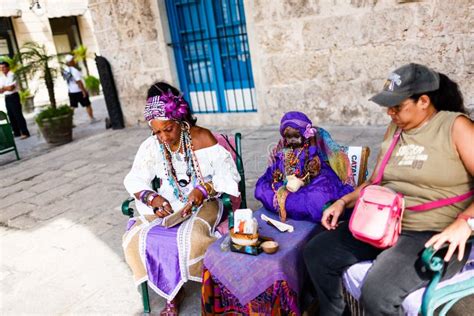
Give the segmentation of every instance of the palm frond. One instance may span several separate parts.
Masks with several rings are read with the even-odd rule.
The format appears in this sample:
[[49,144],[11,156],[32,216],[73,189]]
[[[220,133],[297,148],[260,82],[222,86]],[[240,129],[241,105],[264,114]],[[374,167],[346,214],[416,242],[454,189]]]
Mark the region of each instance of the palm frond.
[[56,102],[54,92],[54,82],[58,73],[57,69],[53,65],[57,55],[47,53],[46,47],[35,42],[27,42],[21,47],[17,57],[22,63],[17,70],[17,75],[26,75],[30,77],[39,76],[44,82],[47,88],[50,101],[52,107],[56,108]]

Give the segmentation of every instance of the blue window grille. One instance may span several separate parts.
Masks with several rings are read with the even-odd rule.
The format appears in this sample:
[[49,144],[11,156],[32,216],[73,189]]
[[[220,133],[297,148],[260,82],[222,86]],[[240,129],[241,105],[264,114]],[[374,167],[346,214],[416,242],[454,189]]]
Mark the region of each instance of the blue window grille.
[[252,72],[244,10],[242,0],[166,0],[166,5],[170,27],[172,40],[170,44],[174,50],[180,84],[195,113],[249,112],[256,111],[254,82]]

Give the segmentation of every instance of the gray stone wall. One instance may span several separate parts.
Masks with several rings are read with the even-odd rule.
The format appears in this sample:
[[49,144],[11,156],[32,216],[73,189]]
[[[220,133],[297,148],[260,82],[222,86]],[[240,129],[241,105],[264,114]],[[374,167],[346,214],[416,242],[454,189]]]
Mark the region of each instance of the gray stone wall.
[[[380,89],[389,71],[409,62],[416,62],[426,64],[437,70],[445,73],[460,84],[467,104],[474,104],[474,82],[471,77],[474,72],[474,20],[472,0],[424,0],[417,1],[391,0],[244,0],[251,56],[256,88],[258,113],[247,114],[199,115],[201,125],[235,124],[252,125],[277,123],[284,111],[299,110],[306,112],[317,123],[327,123],[345,125],[385,124],[388,120],[384,111],[367,99]],[[163,0],[89,0],[100,51],[112,64],[126,120],[129,125],[140,120],[147,87],[155,80],[163,79],[177,84],[175,64],[172,50],[165,44],[169,41],[168,24]]]
[[277,123],[283,111],[301,110],[309,114],[315,122],[329,122],[343,125],[362,124],[382,124],[388,121],[384,111],[367,99],[380,89],[389,71],[409,62],[423,63],[449,76],[460,84],[467,105],[474,106],[474,81],[472,75],[474,71],[474,20],[472,0],[433,1],[357,0],[345,1],[319,0],[246,0],[245,4],[254,74],[256,79],[258,107],[261,112],[269,114],[262,117],[262,123]]
[[449,76],[460,84],[467,105],[474,104],[474,81],[472,77],[474,70],[474,28],[473,1],[466,0],[446,1],[396,1],[358,0],[346,1],[302,0],[246,0],[245,4],[250,33],[254,33],[250,43],[256,81],[259,110],[270,115],[261,118],[263,123],[276,123],[282,112],[294,109],[305,111],[317,122],[329,122],[343,124],[381,124],[387,121],[384,111],[367,100],[381,87],[389,71],[409,62],[423,63]]

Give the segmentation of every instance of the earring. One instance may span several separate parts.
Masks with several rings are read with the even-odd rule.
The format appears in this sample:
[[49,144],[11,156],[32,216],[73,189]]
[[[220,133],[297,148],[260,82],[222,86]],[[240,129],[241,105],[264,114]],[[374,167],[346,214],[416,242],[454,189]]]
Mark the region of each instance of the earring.
[[190,130],[190,124],[186,121],[182,121],[181,124],[182,129],[188,131]]

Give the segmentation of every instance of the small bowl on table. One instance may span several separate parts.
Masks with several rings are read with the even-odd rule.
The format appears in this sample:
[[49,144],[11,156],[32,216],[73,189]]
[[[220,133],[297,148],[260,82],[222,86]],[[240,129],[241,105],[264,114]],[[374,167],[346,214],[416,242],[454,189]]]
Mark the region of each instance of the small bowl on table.
[[264,241],[260,246],[264,252],[268,254],[272,254],[276,252],[278,252],[277,251],[279,247],[278,243],[275,241]]

